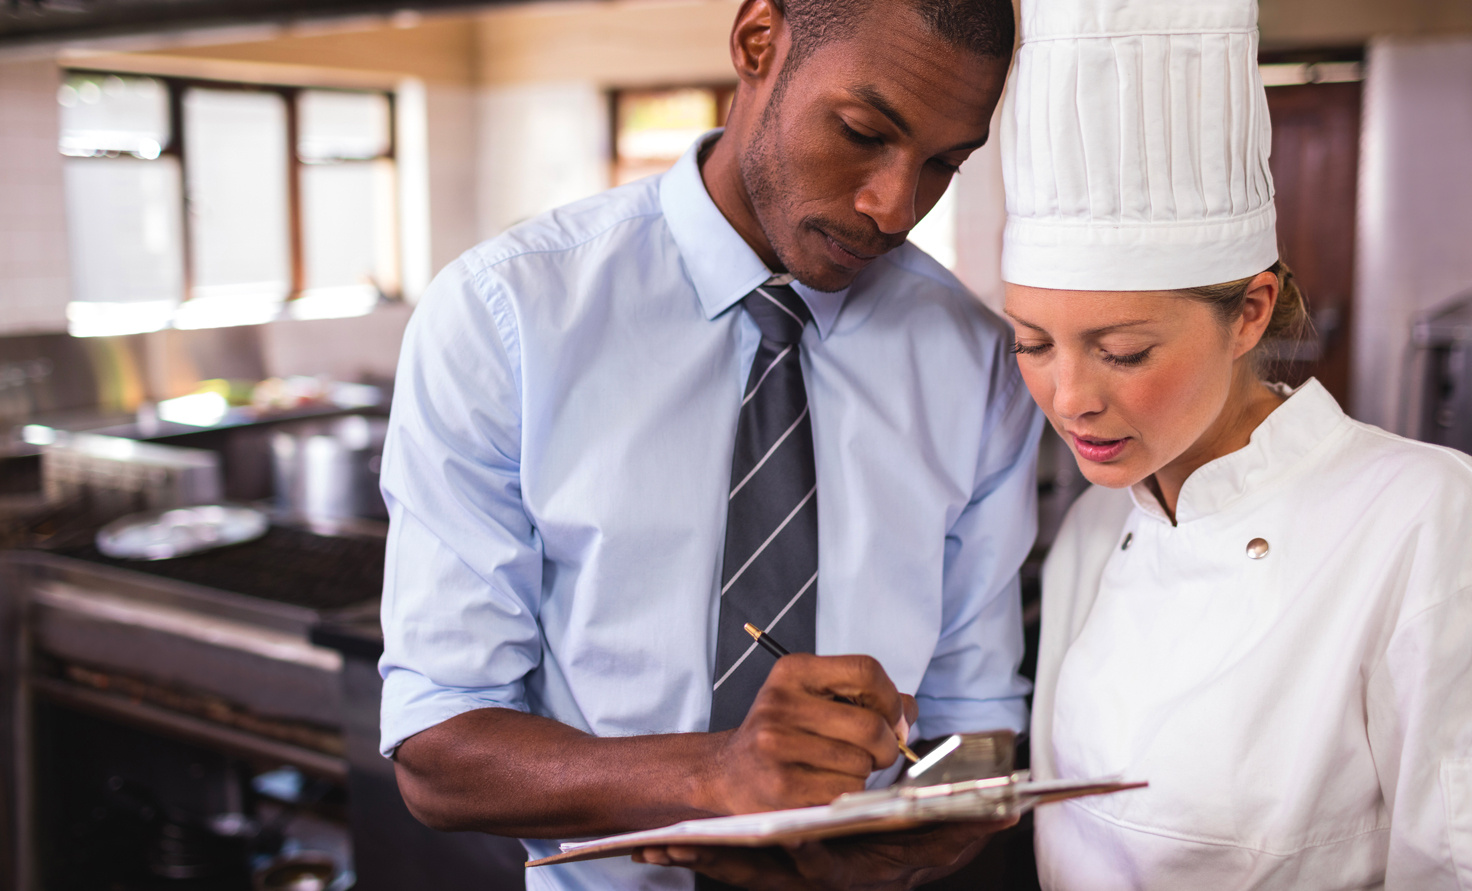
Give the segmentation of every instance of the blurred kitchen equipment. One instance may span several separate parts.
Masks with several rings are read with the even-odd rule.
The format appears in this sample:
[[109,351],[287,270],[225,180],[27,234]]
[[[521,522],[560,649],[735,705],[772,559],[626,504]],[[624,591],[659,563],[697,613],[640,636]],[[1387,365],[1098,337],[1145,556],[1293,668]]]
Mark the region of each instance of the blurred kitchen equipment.
[[307,850],[296,853],[279,857],[256,873],[253,886],[258,891],[326,891],[333,886],[338,871],[332,856]]
[[253,540],[265,534],[270,522],[264,513],[250,508],[225,505],[203,505],[129,515],[106,525],[97,533],[96,542],[99,551],[110,557],[122,559],[155,560],[168,559]]
[[1417,439],[1458,449],[1465,452],[1472,452],[1472,293],[1455,299],[1418,319],[1413,328],[1414,359],[1419,367],[1419,373],[1408,377],[1420,389],[1408,402],[1414,412],[1409,428]]
[[201,820],[186,810],[164,803],[150,787],[119,774],[108,778],[105,808],[132,820],[145,849],[142,853],[148,874],[158,879],[170,880],[168,887],[194,888],[202,880],[209,880],[208,887],[220,891],[245,891],[254,841],[260,827],[237,813]]
[[57,433],[55,440],[44,448],[42,463],[43,489],[49,501],[55,502],[88,497],[98,515],[104,517],[146,509],[159,510],[221,501],[223,488],[218,455],[209,451],[161,445],[105,435]]
[[387,418],[349,415],[332,419],[293,422],[277,425],[271,440],[277,507],[287,515],[314,519],[348,517],[387,519],[387,511],[379,490],[379,470],[387,424]]

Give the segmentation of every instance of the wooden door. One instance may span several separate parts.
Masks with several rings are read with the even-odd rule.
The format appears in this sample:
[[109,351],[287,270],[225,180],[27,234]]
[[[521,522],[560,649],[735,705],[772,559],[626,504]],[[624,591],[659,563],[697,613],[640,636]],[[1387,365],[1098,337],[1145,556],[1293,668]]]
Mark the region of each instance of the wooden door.
[[1353,278],[1361,97],[1360,82],[1273,86],[1266,90],[1273,130],[1271,167],[1275,182],[1279,240],[1282,257],[1294,271],[1317,329],[1302,342],[1280,351],[1286,360],[1273,369],[1272,377],[1295,385],[1316,376],[1343,407],[1349,405]]

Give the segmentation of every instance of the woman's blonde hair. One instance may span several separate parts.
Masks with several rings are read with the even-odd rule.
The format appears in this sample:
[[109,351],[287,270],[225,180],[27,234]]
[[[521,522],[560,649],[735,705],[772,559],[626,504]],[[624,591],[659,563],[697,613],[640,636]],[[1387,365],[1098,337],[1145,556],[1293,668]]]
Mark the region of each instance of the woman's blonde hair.
[[[1294,273],[1283,260],[1278,260],[1267,270],[1278,277],[1279,295],[1271,318],[1263,336],[1262,341],[1296,339],[1312,327],[1303,296],[1295,280]],[[1242,316],[1250,284],[1257,276],[1252,276],[1223,284],[1183,289],[1178,291],[1180,295],[1206,303],[1213,309],[1224,324],[1229,324]]]

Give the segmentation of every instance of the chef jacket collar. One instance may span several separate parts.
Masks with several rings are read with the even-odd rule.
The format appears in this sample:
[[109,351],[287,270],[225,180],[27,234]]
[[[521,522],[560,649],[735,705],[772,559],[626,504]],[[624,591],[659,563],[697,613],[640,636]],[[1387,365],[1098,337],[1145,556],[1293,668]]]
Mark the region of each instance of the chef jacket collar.
[[[698,155],[703,146],[721,134],[718,128],[701,136],[663,177],[660,183],[661,207],[707,318],[714,319],[774,275],[720,211],[705,188],[698,165]],[[791,285],[807,305],[813,317],[820,339],[829,335],[849,290],[834,292],[817,291],[795,281]]]
[[[1223,511],[1251,492],[1261,490],[1292,470],[1299,461],[1317,448],[1348,419],[1336,401],[1316,379],[1311,379],[1294,391],[1279,383],[1274,387],[1289,398],[1263,421],[1252,434],[1248,446],[1203,465],[1187,478],[1177,499],[1176,524],[1183,524]],[[1147,483],[1143,481],[1131,487],[1131,495],[1137,508],[1146,515],[1168,524],[1171,520]]]

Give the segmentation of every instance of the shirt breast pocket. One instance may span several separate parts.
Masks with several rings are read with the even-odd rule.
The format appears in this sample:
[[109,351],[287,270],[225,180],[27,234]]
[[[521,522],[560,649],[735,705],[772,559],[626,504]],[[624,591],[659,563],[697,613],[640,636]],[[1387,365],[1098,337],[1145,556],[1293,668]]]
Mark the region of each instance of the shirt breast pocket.
[[1472,891],[1472,759],[1445,759],[1441,766],[1441,783],[1448,827],[1450,853],[1456,872],[1459,884],[1463,891]]

